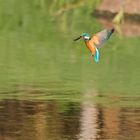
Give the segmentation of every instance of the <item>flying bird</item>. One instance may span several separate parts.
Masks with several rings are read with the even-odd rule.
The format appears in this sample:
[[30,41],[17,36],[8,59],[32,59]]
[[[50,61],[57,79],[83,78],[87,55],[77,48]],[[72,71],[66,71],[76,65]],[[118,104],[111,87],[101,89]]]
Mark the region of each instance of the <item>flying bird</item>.
[[93,56],[94,60],[96,63],[99,62],[99,51],[98,49],[102,47],[104,43],[108,40],[114,31],[114,28],[110,29],[105,29],[101,31],[94,34],[90,37],[90,35],[86,33],[81,34],[80,37],[79,37],[73,40],[76,41],[80,39],[83,39],[87,47],[90,51],[92,56]]

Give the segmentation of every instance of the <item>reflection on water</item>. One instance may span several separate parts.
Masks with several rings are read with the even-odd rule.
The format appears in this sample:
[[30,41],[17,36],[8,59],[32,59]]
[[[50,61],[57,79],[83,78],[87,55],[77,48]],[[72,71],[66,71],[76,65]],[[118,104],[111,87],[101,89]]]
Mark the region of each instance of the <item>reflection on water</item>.
[[140,136],[140,122],[139,118],[140,114],[140,108],[116,107],[106,107],[102,105],[95,105],[91,102],[85,101],[77,103],[75,102],[66,102],[64,103],[56,100],[44,101],[38,101],[16,100],[4,100],[0,102],[0,139],[3,140],[26,140],[30,139],[35,140],[63,140],[68,139],[72,140],[76,139],[83,140],[107,139],[116,140],[121,139],[125,140],[129,138],[130,139],[138,139]]
[[[86,100],[82,102],[81,107],[81,111],[82,109],[81,113],[80,124],[81,122],[80,131],[81,129],[80,133],[79,138],[81,140],[89,139],[88,140],[92,139],[96,139],[97,135],[97,126],[98,128],[97,120],[98,110],[96,106],[97,105],[95,105],[91,102],[90,102],[87,100]],[[88,93],[84,94],[84,99],[87,99],[91,97],[92,99],[92,97],[91,93]]]

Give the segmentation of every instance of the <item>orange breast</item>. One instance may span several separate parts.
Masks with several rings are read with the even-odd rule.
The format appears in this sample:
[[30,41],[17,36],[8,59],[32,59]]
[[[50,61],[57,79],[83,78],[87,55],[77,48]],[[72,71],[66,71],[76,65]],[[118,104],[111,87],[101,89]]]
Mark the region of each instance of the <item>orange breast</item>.
[[94,55],[96,51],[94,45],[90,44],[90,42],[89,41],[85,41],[87,48],[91,51],[92,55]]

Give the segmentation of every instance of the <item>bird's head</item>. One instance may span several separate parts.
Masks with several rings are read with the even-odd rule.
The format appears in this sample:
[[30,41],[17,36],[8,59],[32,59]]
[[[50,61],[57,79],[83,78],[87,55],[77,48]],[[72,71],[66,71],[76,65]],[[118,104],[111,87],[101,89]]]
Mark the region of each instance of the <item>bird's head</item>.
[[82,38],[82,39],[87,40],[91,39],[90,38],[89,34],[85,33],[82,34],[77,38],[73,40],[76,41]]

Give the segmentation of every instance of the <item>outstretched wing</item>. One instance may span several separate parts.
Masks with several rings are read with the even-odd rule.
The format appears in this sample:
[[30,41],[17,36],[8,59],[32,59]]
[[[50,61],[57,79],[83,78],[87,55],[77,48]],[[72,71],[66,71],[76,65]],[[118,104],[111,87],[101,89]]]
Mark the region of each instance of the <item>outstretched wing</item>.
[[105,29],[97,33],[92,36],[89,42],[92,44],[93,44],[98,48],[102,47],[105,42],[109,39],[111,35],[114,31],[114,29],[108,30],[109,29]]

